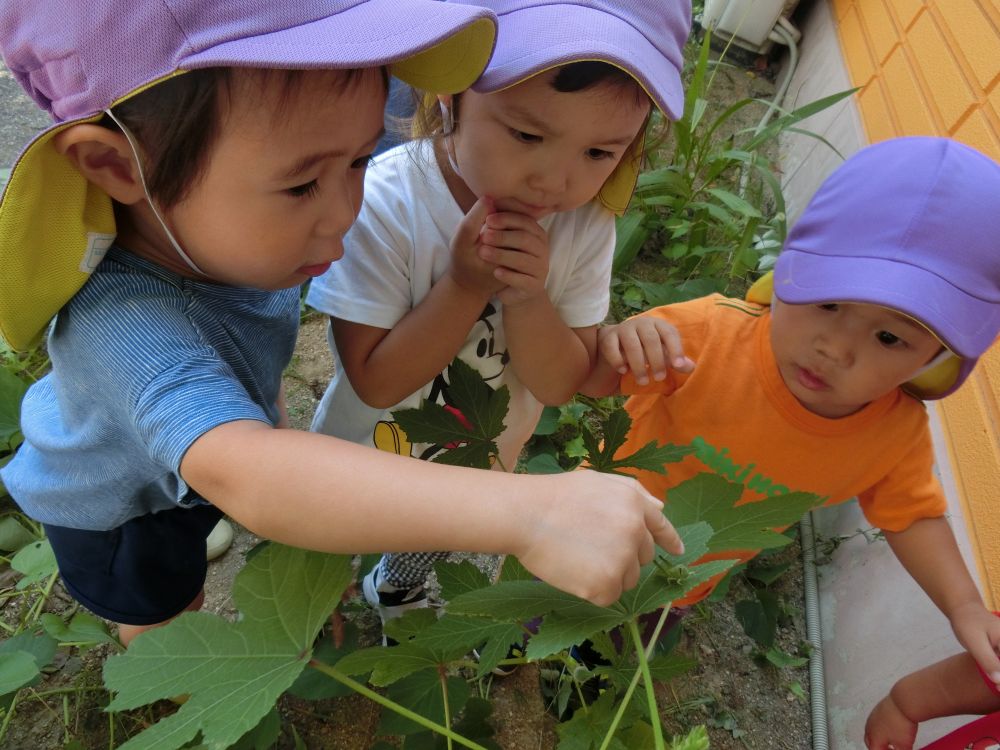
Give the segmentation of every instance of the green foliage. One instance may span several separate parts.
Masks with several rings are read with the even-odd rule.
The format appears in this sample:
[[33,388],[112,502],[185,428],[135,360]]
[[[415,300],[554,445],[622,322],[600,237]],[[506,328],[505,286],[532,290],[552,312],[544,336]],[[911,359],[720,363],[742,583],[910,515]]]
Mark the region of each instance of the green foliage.
[[104,667],[105,683],[116,695],[109,708],[121,710],[184,694],[191,696],[178,711],[125,743],[121,748],[178,748],[201,733],[204,745],[228,747],[253,728],[271,710],[280,695],[293,684],[311,658],[312,643],[353,577],[350,558],[304,551],[272,544],[250,560],[234,584],[234,599],[243,619],[233,624],[217,616],[200,612],[185,613],[166,626],[139,635],[125,653],[109,658]]
[[[474,696],[469,681],[486,678],[493,667],[505,662],[511,645],[525,640],[525,623],[538,623],[527,643],[525,659],[542,663],[559,677],[556,699],[561,712],[584,681],[603,675],[609,686],[559,725],[560,748],[704,748],[707,736],[697,731],[669,742],[663,737],[652,683],[685,674],[693,660],[654,649],[672,601],[731,568],[737,560],[701,560],[707,552],[775,547],[790,540],[772,529],[790,524],[818,499],[798,492],[739,506],[743,486],[704,472],[673,489],[666,511],[686,544],[683,556],[662,554],[641,570],[638,584],[610,606],[598,607],[533,578],[514,558],[508,558],[494,581],[468,561],[435,566],[446,602],[441,611],[420,608],[386,624],[385,631],[398,645],[357,648],[357,634],[349,627],[343,645],[314,641],[324,620],[335,609],[353,574],[349,558],[301,551],[270,543],[252,557],[237,579],[233,594],[242,616],[235,624],[205,613],[189,613],[136,639],[128,651],[105,662],[105,683],[116,694],[110,709],[129,709],[183,693],[190,696],[180,709],[127,742],[123,748],[177,748],[196,739],[205,746],[222,748],[238,741],[248,744],[284,690],[312,700],[342,694],[345,689],[357,691],[384,706],[378,733],[405,737],[405,748],[496,747],[487,718],[490,706]],[[453,414],[428,403],[403,415],[403,427],[417,441],[475,444],[486,467],[492,462],[508,399],[504,388],[494,395],[471,369],[453,363],[450,372],[456,405],[474,426],[463,425]],[[691,452],[687,447],[647,445],[630,457],[614,458],[630,426],[627,414],[614,408],[599,419],[580,426],[591,467],[616,473],[631,467],[657,470]],[[609,662],[590,669],[571,658],[569,648],[587,639]],[[643,643],[636,624],[641,615],[660,611],[659,623],[650,643]],[[12,683],[31,678],[31,666],[23,655],[11,658]],[[90,632],[86,623],[74,623],[51,630],[61,640]],[[616,629],[628,638],[624,648],[615,647],[608,633]]]
[[491,457],[496,458],[498,452],[496,438],[502,433],[509,400],[509,392],[504,388],[493,390],[468,364],[456,358],[448,368],[449,393],[455,408],[466,420],[461,420],[451,411],[438,404],[428,402],[418,409],[406,409],[393,412],[393,417],[406,433],[409,440],[415,443],[430,443],[456,446],[437,455],[433,460],[442,463],[488,469],[491,465]]
[[[785,203],[779,179],[766,154],[778,135],[784,132],[802,133],[833,147],[821,137],[796,127],[797,123],[852,94],[853,89],[827,97],[790,112],[783,112],[768,125],[763,118],[756,128],[734,129],[735,117],[770,104],[746,97],[715,113],[710,92],[716,74],[724,63],[710,60],[710,33],[706,33],[688,76],[684,112],[680,119],[670,124],[670,149],[652,148],[649,154],[650,168],[640,175],[631,207],[617,222],[617,241],[613,270],[617,279],[615,294],[626,309],[639,309],[693,298],[715,291],[732,291],[749,274],[778,253],[787,233]],[[640,253],[659,252],[667,263],[668,279],[656,284],[630,278],[627,273]],[[651,133],[664,126],[662,121],[652,123]]]

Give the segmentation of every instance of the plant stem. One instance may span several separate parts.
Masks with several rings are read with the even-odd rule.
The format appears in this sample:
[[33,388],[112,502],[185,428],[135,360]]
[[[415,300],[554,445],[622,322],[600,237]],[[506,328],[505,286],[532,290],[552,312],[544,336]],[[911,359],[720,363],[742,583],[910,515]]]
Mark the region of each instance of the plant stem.
[[381,695],[359,682],[342,673],[334,667],[312,659],[310,666],[378,704],[403,716],[426,728],[438,733],[471,750],[486,750],[488,749],[454,732],[450,728],[440,725]]
[[[628,621],[629,631],[635,645],[644,682],[656,750],[665,750],[665,746],[655,693],[649,666],[647,651],[642,642],[636,619],[632,618]],[[650,642],[650,648],[657,641],[653,638]]]
[[[612,722],[599,750],[607,750],[615,731],[623,716],[642,674],[642,665],[636,669]],[[669,602],[661,610],[661,614],[652,634],[649,644],[643,650],[641,645],[637,648],[644,653],[646,661],[646,667],[648,671],[648,659],[652,652],[669,615],[670,607]],[[635,626],[636,621],[634,617],[629,620],[630,626]]]
[[[442,691],[444,715],[445,719],[445,726],[450,728],[452,725],[450,710],[447,682],[447,675],[443,671],[439,669],[439,678]],[[452,740],[450,736],[446,736],[447,750],[453,750]]]
[[10,723],[15,715],[18,699],[18,693],[15,692],[3,721],[0,725],[0,741],[2,741],[6,734]]

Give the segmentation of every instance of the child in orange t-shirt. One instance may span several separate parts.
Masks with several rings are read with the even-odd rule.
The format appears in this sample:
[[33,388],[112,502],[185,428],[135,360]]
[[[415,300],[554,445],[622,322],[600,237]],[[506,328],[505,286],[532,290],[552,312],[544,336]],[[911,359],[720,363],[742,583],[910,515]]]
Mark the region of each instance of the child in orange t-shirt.
[[[742,503],[799,490],[818,494],[827,505],[857,497],[868,520],[882,529],[897,558],[948,618],[959,640],[994,682],[1000,682],[1000,622],[984,606],[945,517],[945,498],[932,472],[934,457],[923,399],[939,399],[959,387],[1000,329],[1000,165],[960,143],[940,138],[902,138],[867,147],[843,164],[821,187],[790,234],[773,272],[752,288],[749,302],[716,295],[654,309],[600,332],[600,360],[582,391],[596,396],[619,390],[631,396],[625,406],[634,423],[619,455],[626,455],[652,440],[694,445],[694,452],[663,475],[641,470],[635,474],[651,493],[669,499],[670,488],[709,468],[746,487]],[[689,604],[709,594],[715,580],[674,604]],[[735,551],[717,556],[747,560],[756,552]]]

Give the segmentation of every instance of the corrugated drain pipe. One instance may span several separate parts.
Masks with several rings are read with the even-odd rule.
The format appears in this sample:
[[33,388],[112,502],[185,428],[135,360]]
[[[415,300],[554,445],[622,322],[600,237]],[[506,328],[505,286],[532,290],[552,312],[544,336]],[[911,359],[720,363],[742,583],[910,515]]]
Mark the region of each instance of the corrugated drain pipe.
[[803,572],[805,607],[805,615],[807,638],[812,647],[809,662],[809,675],[813,744],[813,750],[829,750],[829,744],[821,624],[817,572],[815,560],[815,541],[813,515],[811,511],[803,516],[800,523],[800,532],[803,557]]

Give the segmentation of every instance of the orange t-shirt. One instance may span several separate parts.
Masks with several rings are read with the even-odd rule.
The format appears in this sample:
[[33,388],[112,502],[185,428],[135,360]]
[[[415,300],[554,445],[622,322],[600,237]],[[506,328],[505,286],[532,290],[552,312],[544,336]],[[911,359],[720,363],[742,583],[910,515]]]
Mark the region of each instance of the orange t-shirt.
[[[830,505],[857,497],[868,521],[881,529],[900,532],[919,519],[944,516],[946,504],[942,489],[933,474],[933,450],[924,404],[897,389],[851,415],[835,420],[808,412],[783,385],[770,345],[770,308],[717,295],[653,309],[642,314],[662,318],[678,328],[686,354],[697,363],[692,374],[670,373],[664,381],[638,386],[631,375],[622,378],[622,392],[630,395],[625,407],[634,423],[618,456],[627,455],[653,440],[697,447],[683,462],[668,465],[666,475],[648,471],[631,471],[653,495],[670,501],[669,489],[700,473],[713,470],[746,487],[741,503],[798,490],[820,495]],[[750,553],[714,556],[749,559]]]

